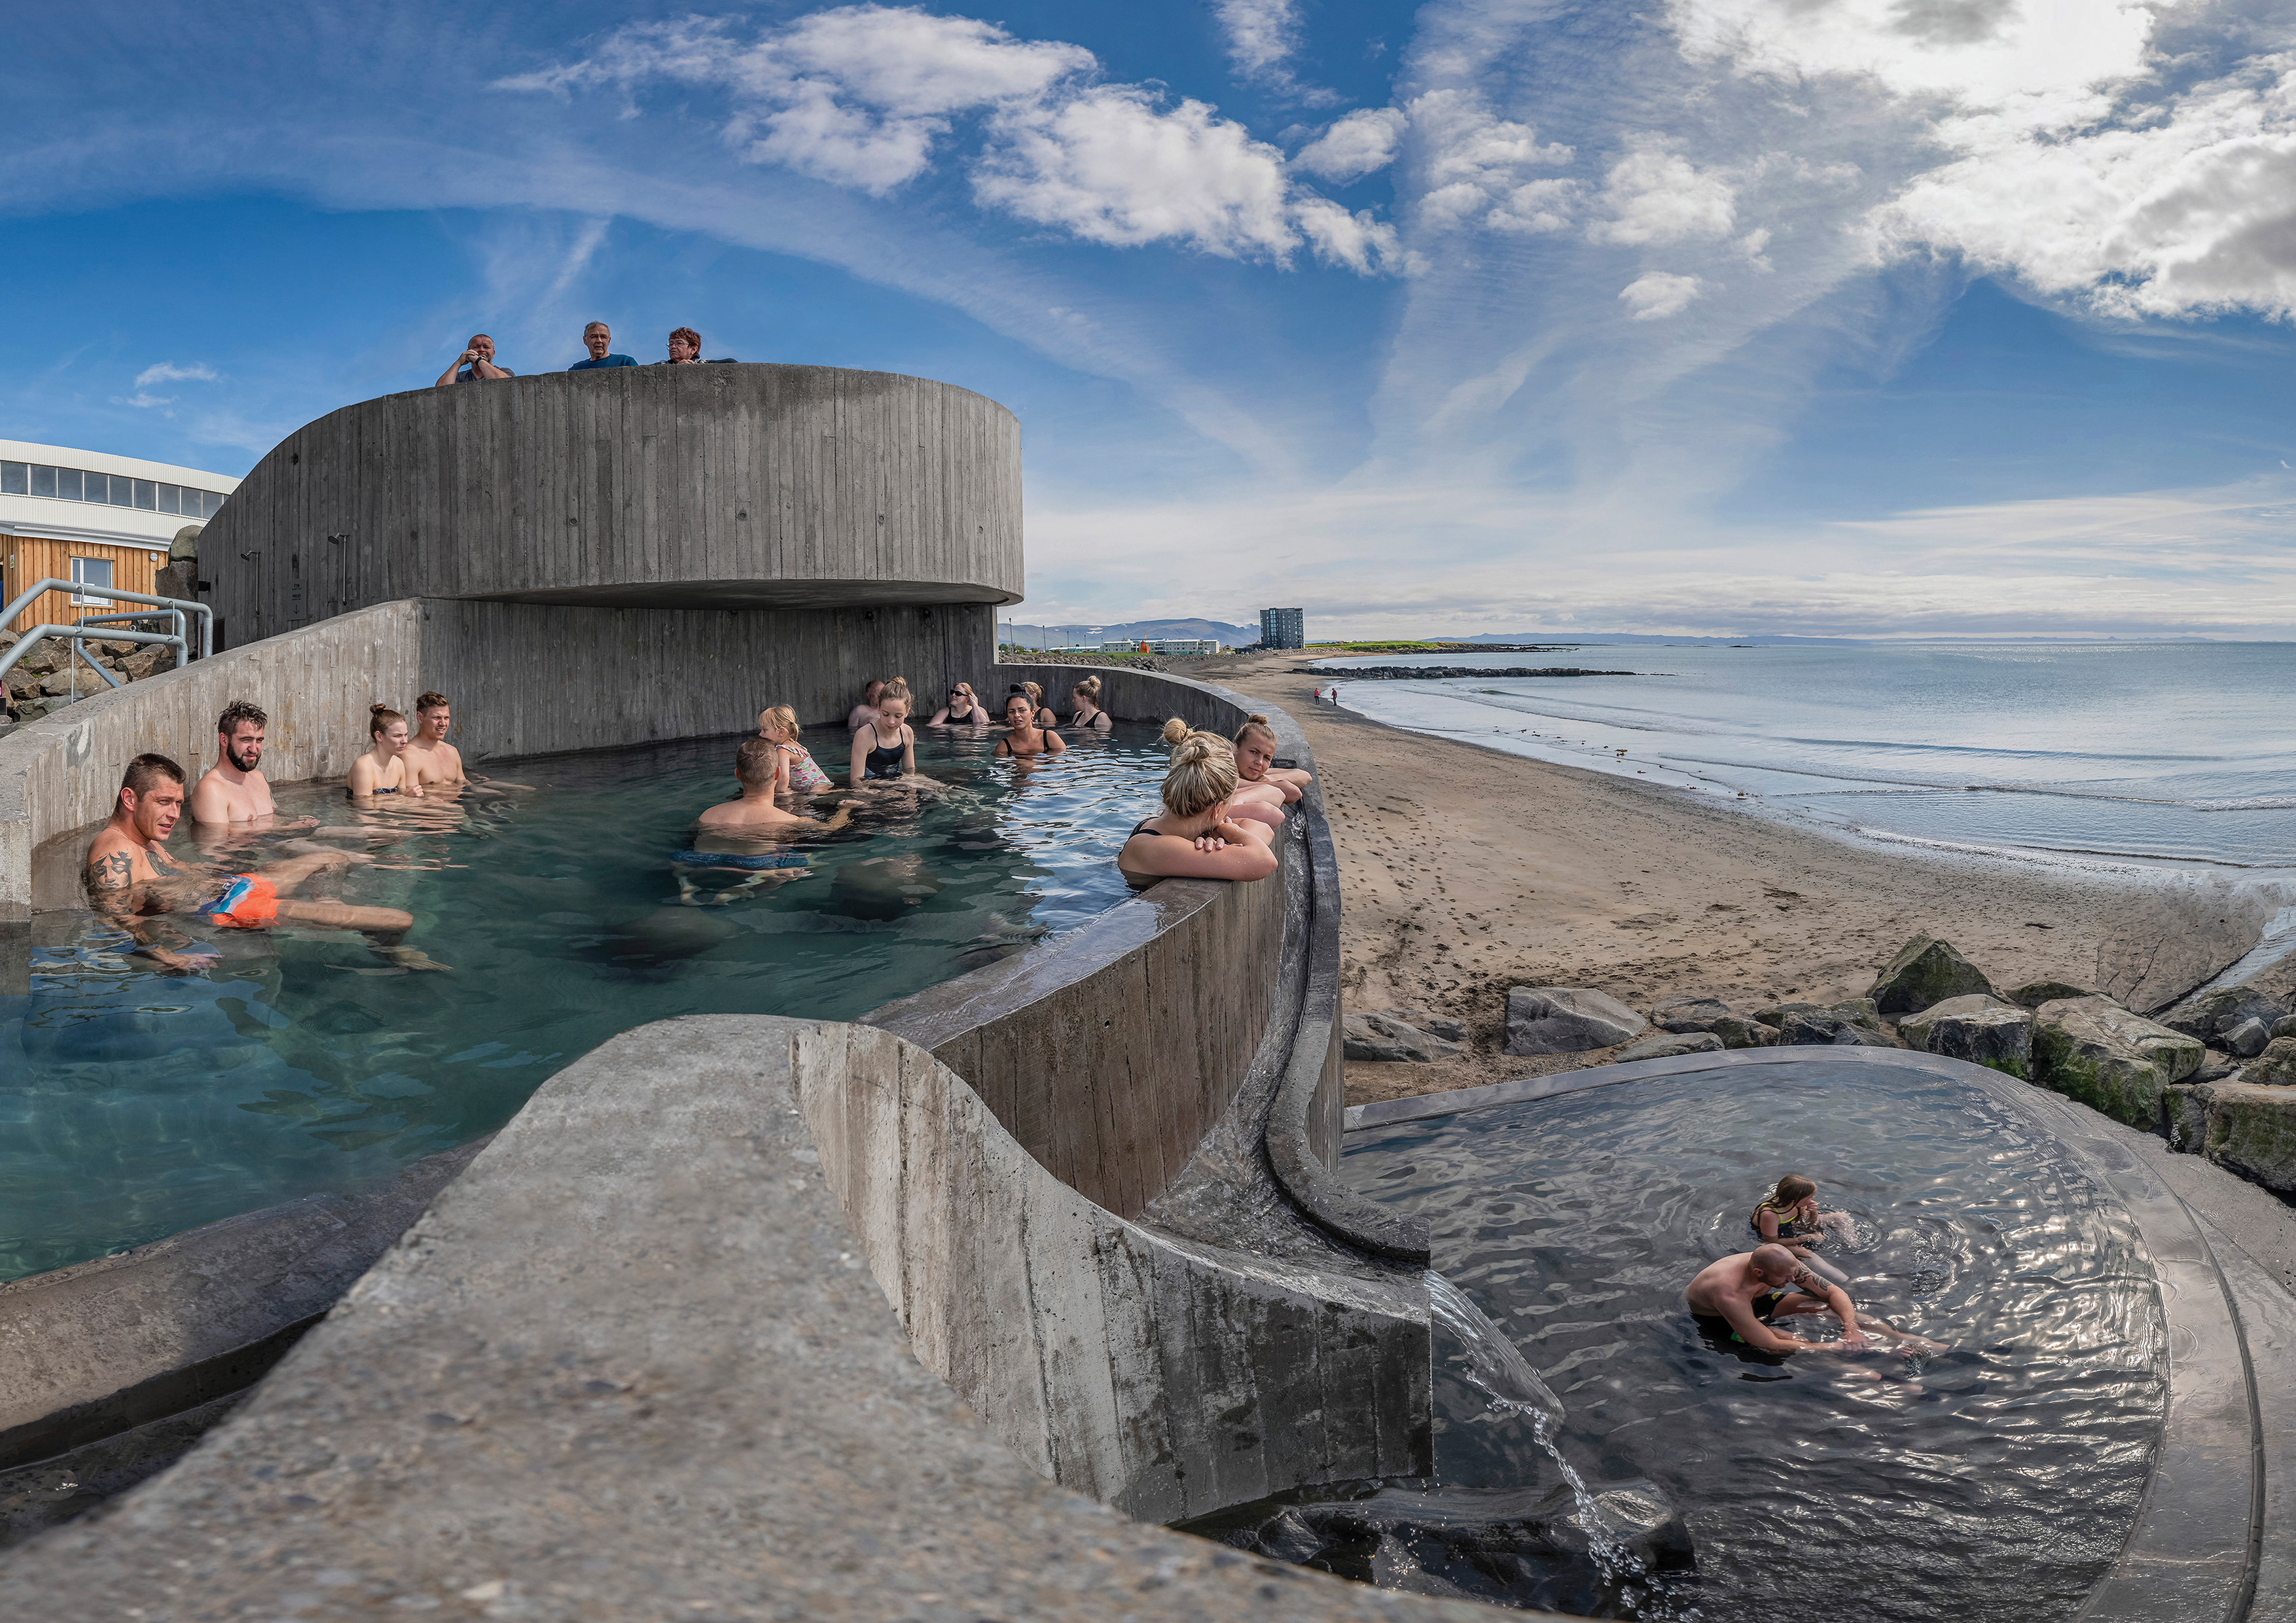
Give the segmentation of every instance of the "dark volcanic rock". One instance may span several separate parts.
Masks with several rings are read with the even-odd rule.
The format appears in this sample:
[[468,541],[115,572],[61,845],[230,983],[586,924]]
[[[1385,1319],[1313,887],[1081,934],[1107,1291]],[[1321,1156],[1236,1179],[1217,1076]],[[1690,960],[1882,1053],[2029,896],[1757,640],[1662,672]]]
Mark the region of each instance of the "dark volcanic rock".
[[2270,1031],[2263,1019],[2251,1017],[2221,1034],[2220,1039],[2226,1049],[2240,1058],[2250,1058],[2260,1053],[2272,1039]]
[[2205,1050],[2197,1039],[2138,1016],[2105,998],[2054,1000],[2037,1010],[2033,1037],[2033,1080],[2130,1126],[2154,1131],[2161,1120],[2165,1087],[2185,1080],[2200,1067]]
[[1603,993],[1588,988],[1516,987],[1509,990],[1505,1053],[1519,1056],[1583,1052],[1629,1041],[1647,1027],[1642,1016]]
[[1343,1054],[1347,1060],[1398,1062],[1424,1063],[1459,1056],[1465,1052],[1462,1043],[1444,1039],[1387,1013],[1349,1014],[1343,1017]]
[[1718,1037],[1726,1047],[1735,1049],[1768,1045],[1777,1041],[1775,1029],[1751,1017],[1740,1014],[1718,999],[1685,996],[1666,1000],[1653,1006],[1651,1012],[1652,1022],[1663,1030],[1677,1034],[1705,1033]]
[[2274,1038],[2256,1058],[2238,1070],[2238,1081],[2254,1086],[2296,1086],[2296,1037]]
[[1945,941],[1924,936],[1910,939],[1882,970],[1868,994],[1882,1014],[1917,1012],[1948,998],[1980,994],[1993,996],[1995,990],[1985,975]]
[[1706,1030],[1683,1033],[1669,1033],[1645,1039],[1620,1051],[1612,1058],[1616,1062],[1684,1056],[1690,1053],[1724,1051],[1726,1044],[1718,1035]]
[[2199,992],[2185,997],[2159,1016],[2159,1023],[2205,1042],[2219,1041],[2251,1020],[2260,1022],[2269,1036],[2272,1028],[2290,1012],[2268,996],[2243,984]]
[[1464,1021],[1415,1007],[1393,1007],[1375,1012],[1388,1018],[1412,1026],[1431,1037],[1448,1042],[1464,1044],[1468,1039],[1468,1030]]
[[1964,1060],[2024,1079],[2030,1077],[2032,1034],[2036,1017],[2032,1011],[1981,994],[1946,1000],[1899,1021],[1899,1031],[1910,1045],[1934,1053]]
[[[1567,1484],[1540,1496],[1536,1489],[1449,1489],[1437,1494],[1390,1487],[1360,1497],[1286,1504],[1267,1500],[1180,1525],[1185,1529],[1263,1556],[1316,1568],[1383,1588],[1578,1615],[1616,1615],[1618,1574],[1605,1574],[1595,1558],[1581,1513]],[[1694,1565],[1693,1544],[1679,1513],[1652,1482],[1636,1480],[1608,1486],[1594,1496],[1598,1514],[1642,1573],[1690,1570]]]
[[2005,995],[2008,1001],[2030,1009],[2037,1009],[2044,1003],[2063,999],[2105,996],[2095,988],[2056,980],[2045,979],[2024,984]]

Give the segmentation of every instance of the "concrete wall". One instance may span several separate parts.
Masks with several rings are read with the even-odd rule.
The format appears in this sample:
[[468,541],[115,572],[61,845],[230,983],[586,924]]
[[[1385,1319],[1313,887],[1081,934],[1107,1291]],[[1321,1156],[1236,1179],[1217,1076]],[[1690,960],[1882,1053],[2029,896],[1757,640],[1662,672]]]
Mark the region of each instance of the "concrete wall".
[[741,365],[560,373],[394,395],[344,407],[292,433],[260,462],[201,535],[201,571],[233,647],[373,603],[420,596],[624,607],[840,607],[1015,602],[1022,590],[1019,425],[996,402],[951,385],[887,373],[785,365]]
[[[1073,1210],[930,1058],[882,1033],[758,1018],[705,1017],[643,1027],[554,1077],[379,1265],[196,1452],[95,1519],[53,1530],[0,1561],[0,1614],[39,1616],[63,1597],[89,1617],[347,1619],[406,1615],[594,1619],[996,1617],[1018,1619],[1182,1617],[1276,1623],[1482,1618],[1484,1610],[1361,1587],[1123,1520],[1041,1479],[914,1357],[870,1265],[891,1251],[912,1260],[902,1297],[921,1339],[930,1300],[995,1314],[1021,1288],[1060,1301],[1096,1259],[1072,1251],[1103,1220]],[[949,1154],[899,1184],[846,1184],[873,1202],[857,1225],[827,1186],[853,1168],[881,1169],[904,1121]],[[1000,1275],[969,1291],[935,1257],[968,1240],[1070,1276]],[[1217,1357],[1219,1325],[1199,1318],[1174,1332]],[[1052,1326],[1086,1348],[1099,1326],[1081,1318]],[[1014,1354],[1058,1363],[1061,1342]]]
[[[870,676],[905,674],[922,693],[961,677],[980,684],[992,672],[993,610],[984,606],[693,611],[572,608],[430,599],[376,605],[105,693],[0,737],[0,922],[25,920],[30,911],[84,906],[70,860],[33,862],[40,844],[109,816],[125,762],[147,750],[169,755],[195,775],[215,761],[215,718],[232,698],[247,698],[269,711],[265,773],[275,783],[340,778],[368,743],[368,706],[381,701],[406,709],[426,687],[445,692],[455,703],[457,743],[472,761],[749,730],[766,704],[791,702],[808,724],[841,719]],[[34,895],[36,865],[48,889]]]

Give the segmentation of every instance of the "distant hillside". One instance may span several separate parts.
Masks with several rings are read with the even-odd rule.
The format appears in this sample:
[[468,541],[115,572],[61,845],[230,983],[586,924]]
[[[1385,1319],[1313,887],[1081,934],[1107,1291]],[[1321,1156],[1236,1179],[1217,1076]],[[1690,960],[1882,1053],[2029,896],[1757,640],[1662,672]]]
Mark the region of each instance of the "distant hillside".
[[1210,638],[1233,648],[1258,642],[1258,626],[1234,625],[1201,619],[1154,620],[1113,624],[1089,630],[1083,625],[1047,626],[999,620],[997,635],[1001,642],[1015,642],[1030,646],[1049,646],[1119,639],[1134,641],[1168,638]]

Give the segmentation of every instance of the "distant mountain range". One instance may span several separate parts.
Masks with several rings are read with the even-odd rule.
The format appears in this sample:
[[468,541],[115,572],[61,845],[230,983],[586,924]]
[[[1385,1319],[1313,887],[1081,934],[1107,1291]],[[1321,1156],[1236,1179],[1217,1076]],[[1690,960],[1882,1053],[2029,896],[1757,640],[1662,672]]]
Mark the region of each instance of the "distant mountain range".
[[1050,647],[1105,640],[1213,639],[1232,648],[1258,643],[1259,634],[1257,625],[1235,625],[1200,619],[1125,622],[1090,629],[1085,625],[1048,626],[998,620],[998,641]]
[[1801,636],[1777,635],[1670,635],[1592,631],[1544,631],[1515,633],[1489,633],[1446,640],[1464,643],[1601,643],[1660,645],[1702,642],[1768,646],[1806,644],[1850,644],[1862,639]]

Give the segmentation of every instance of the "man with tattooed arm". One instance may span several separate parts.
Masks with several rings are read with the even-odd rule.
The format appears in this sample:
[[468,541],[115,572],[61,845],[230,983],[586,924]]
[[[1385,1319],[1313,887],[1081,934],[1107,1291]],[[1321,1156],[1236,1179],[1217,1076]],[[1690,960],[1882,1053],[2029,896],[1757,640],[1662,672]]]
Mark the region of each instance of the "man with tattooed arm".
[[[85,876],[92,906],[136,936],[143,953],[173,970],[191,971],[208,967],[216,958],[165,916],[171,914],[202,915],[212,926],[258,930],[283,920],[393,939],[412,927],[412,915],[397,909],[284,898],[278,893],[292,889],[322,870],[373,859],[332,849],[293,857],[258,873],[234,873],[206,865],[181,862],[165,850],[165,843],[185,808],[185,775],[181,766],[165,756],[149,753],[137,756],[127,768],[111,817],[90,845]],[[375,947],[388,957],[407,950],[375,939]]]

